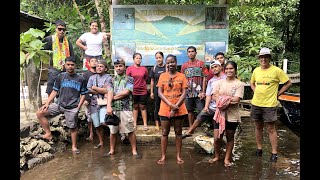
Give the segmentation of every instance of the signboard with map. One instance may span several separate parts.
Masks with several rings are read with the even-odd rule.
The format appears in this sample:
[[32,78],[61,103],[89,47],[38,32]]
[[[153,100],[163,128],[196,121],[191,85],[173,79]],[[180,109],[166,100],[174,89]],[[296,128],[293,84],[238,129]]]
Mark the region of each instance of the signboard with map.
[[216,5],[212,6],[196,5],[112,5],[111,22],[111,34],[112,58],[122,57],[126,61],[126,65],[129,66],[133,64],[133,59],[132,55],[136,52],[142,53],[142,66],[152,66],[156,64],[155,55],[156,51],[162,51],[166,57],[169,53],[177,56],[179,66],[188,61],[187,52],[187,47],[194,46],[197,48],[197,58],[207,62],[211,61],[217,52],[226,52],[228,44],[228,26],[227,5]]

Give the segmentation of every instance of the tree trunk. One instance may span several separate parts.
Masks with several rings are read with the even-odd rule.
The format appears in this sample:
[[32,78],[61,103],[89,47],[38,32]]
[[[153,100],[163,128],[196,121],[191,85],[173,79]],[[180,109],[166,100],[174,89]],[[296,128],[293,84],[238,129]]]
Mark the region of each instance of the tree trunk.
[[85,18],[81,13],[76,2],[76,0],[73,0],[73,4],[75,8],[76,9],[81,21],[83,30],[84,30],[85,33],[86,30],[86,26],[87,26],[84,21]]
[[[101,27],[101,31],[103,32],[107,32],[106,29],[105,20],[104,16],[102,12],[103,12],[103,5],[102,0],[95,0],[95,3],[96,7],[99,17],[99,19]],[[110,51],[109,42],[107,39],[105,43],[103,43],[105,53],[107,58],[109,58],[111,55]],[[109,1],[105,1],[108,3],[109,5]]]
[[[29,63],[26,68],[25,71],[27,76],[26,77],[28,89],[28,93],[29,99],[30,108],[31,112],[36,111],[40,106],[41,108],[42,102],[40,84],[38,85],[40,70],[37,68],[36,67],[34,62],[30,59]],[[37,97],[37,92],[39,92],[38,95]]]

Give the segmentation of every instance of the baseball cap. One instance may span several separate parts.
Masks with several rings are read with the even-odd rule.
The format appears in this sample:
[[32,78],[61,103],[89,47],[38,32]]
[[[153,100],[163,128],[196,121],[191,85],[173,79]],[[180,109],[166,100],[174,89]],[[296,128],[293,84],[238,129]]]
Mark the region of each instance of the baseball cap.
[[54,24],[57,26],[60,25],[66,27],[66,23],[65,22],[61,20],[57,20],[57,22],[56,20]]
[[210,68],[211,67],[214,65],[220,65],[221,67],[221,63],[217,60],[213,60],[210,64]]
[[271,52],[269,48],[264,48],[266,47],[262,48],[261,49],[259,52],[259,56],[264,55],[271,55]]
[[107,64],[105,60],[97,60],[99,61],[95,64],[103,64],[108,70],[108,68]]
[[122,58],[118,57],[118,58],[115,59],[117,60],[114,60],[114,63],[113,61],[114,65],[122,64],[125,65],[125,62]]

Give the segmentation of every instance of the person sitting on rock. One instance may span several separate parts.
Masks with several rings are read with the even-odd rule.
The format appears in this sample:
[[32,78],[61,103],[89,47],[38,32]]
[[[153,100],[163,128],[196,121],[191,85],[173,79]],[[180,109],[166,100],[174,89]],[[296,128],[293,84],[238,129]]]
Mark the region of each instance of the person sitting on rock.
[[[71,134],[72,146],[72,151],[77,154],[81,152],[77,147],[77,136],[78,126],[77,128],[78,114],[79,110],[83,103],[85,99],[85,95],[88,91],[84,77],[76,73],[75,70],[76,65],[74,56],[70,56],[65,59],[65,65],[66,72],[60,73],[57,77],[54,83],[53,89],[48,98],[46,103],[35,113],[41,125],[45,132],[43,136],[41,135],[35,136],[35,138],[50,141],[52,141],[52,136],[48,120],[49,116],[51,118],[56,116],[60,114],[64,114],[66,122],[66,126],[70,129]],[[58,102],[53,102],[53,100],[56,96],[59,92]]]

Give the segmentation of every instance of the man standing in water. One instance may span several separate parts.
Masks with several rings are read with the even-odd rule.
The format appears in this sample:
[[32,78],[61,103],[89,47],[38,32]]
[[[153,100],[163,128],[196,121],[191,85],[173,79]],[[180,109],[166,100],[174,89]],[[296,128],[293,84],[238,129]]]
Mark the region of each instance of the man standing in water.
[[130,142],[132,150],[132,155],[137,159],[139,159],[143,156],[137,152],[136,141],[136,137],[133,118],[133,106],[132,95],[134,79],[130,76],[126,76],[125,71],[125,61],[119,57],[114,63],[114,68],[117,73],[113,79],[114,88],[113,92],[114,92],[112,107],[114,114],[120,118],[120,123],[118,126],[108,125],[110,129],[110,151],[103,155],[106,157],[115,154],[115,149],[117,138],[117,133],[119,132],[122,134],[128,134],[128,138]]
[[[277,98],[283,93],[292,85],[291,81],[287,75],[285,74],[283,70],[271,64],[270,65],[271,56],[271,52],[269,48],[262,48],[259,53],[260,67],[255,68],[252,75],[250,82],[250,86],[254,93],[251,103],[252,103],[250,116],[255,122],[255,129],[256,141],[257,145],[256,156],[262,156],[262,148],[263,130],[264,124],[266,124],[272,149],[272,154],[270,158],[272,162],[277,162],[277,149],[278,143],[277,138],[277,133],[275,125],[275,121],[277,120],[277,108],[278,102]],[[284,84],[278,92],[279,82]]]

